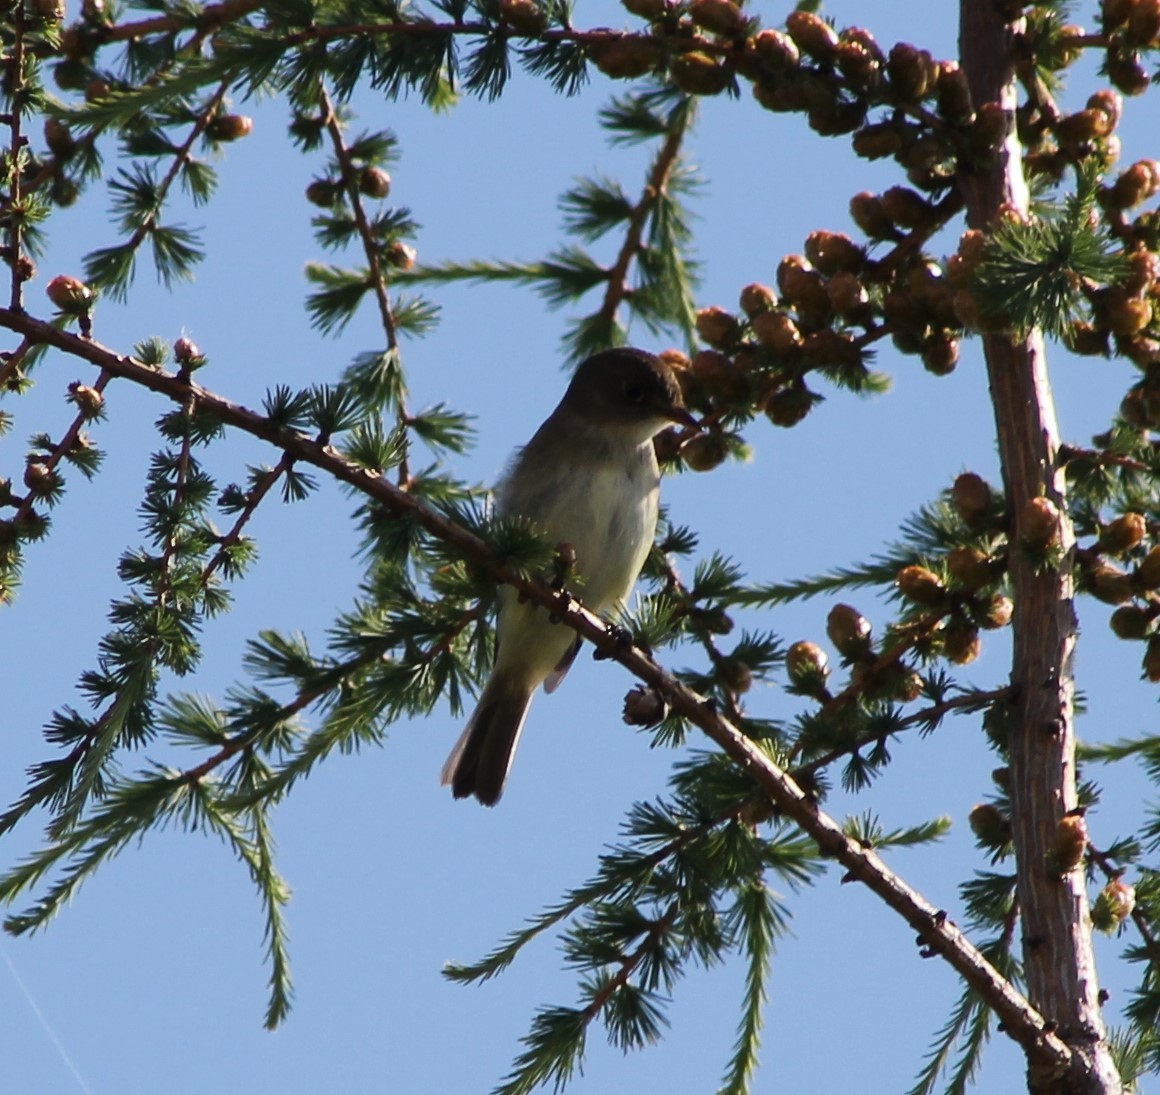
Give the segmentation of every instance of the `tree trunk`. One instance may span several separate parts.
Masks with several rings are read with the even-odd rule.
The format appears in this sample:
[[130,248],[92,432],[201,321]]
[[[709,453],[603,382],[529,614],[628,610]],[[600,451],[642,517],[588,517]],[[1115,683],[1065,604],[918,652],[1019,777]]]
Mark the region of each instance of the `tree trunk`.
[[[1022,928],[1022,953],[1029,998],[1076,1054],[1067,1075],[1048,1075],[1030,1067],[1027,1086],[1034,1095],[1120,1095],[1123,1089],[1109,1053],[1100,1006],[1083,869],[1061,873],[1051,865],[1057,825],[1065,813],[1076,806],[1073,657],[1076,635],[1072,570],[1075,537],[1066,511],[1064,478],[1058,460],[1059,439],[1041,331],[1033,331],[1019,341],[1000,335],[983,336],[1008,511],[1011,516],[1009,564],[1015,607],[1013,621],[1013,707],[1009,735],[1013,834],[1017,864],[1017,895]],[[1012,46],[1023,23],[1005,24],[993,0],[960,0],[960,56],[976,108],[987,102],[1000,102],[1011,123],[1002,148],[992,163],[959,176],[971,228],[987,228],[1005,203],[1024,213],[1029,203],[1014,120],[1017,97]],[[1063,561],[1058,569],[1039,567],[1020,549],[1024,508],[1030,499],[1045,496],[1060,508]]]

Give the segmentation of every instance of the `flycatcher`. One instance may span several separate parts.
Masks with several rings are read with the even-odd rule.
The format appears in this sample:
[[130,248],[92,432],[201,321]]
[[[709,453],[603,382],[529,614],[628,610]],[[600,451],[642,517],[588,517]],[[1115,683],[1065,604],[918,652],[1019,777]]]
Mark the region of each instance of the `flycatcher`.
[[[497,491],[497,512],[503,516],[523,516],[539,526],[553,542],[569,544],[575,553],[575,570],[581,577],[580,594],[585,606],[598,613],[623,608],[653,543],[658,515],[660,474],[653,446],[654,436],[673,423],[696,427],[696,421],[685,408],[674,372],[654,355],[635,349],[614,349],[595,354],[580,365],[561,402],[514,460]],[[501,796],[533,694],[542,683],[549,694],[559,685],[579,650],[582,638],[569,628],[550,622],[547,610],[531,603],[520,603],[515,589],[506,585],[499,588],[496,661],[474,711],[442,770],[442,784],[449,784],[456,799],[473,795],[484,805],[494,805]]]

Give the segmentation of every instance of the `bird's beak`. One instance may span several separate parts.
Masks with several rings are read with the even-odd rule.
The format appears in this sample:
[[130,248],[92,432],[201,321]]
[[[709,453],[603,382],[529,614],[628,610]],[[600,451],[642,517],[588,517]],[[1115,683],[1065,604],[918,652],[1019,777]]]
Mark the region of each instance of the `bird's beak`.
[[686,408],[674,405],[671,405],[662,409],[662,414],[667,418],[676,423],[697,431],[701,428],[699,422]]

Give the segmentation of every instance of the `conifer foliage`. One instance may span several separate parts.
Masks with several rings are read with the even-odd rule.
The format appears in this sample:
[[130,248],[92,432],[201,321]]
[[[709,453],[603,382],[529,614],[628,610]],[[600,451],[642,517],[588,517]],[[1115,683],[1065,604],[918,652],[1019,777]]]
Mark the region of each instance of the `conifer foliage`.
[[[942,60],[910,42],[880,43],[866,26],[835,27],[809,2],[787,13],[727,0],[624,0],[625,28],[585,27],[567,0],[220,0],[87,0],[67,17],[62,0],[0,0],[0,229],[6,286],[0,314],[0,430],[32,430],[24,460],[0,481],[0,601],[9,602],[78,477],[99,480],[107,387],[115,379],[153,392],[161,416],[140,510],[143,542],[124,551],[109,629],[79,683],[85,704],[57,706],[44,727],[44,758],[0,817],[0,831],[46,822],[44,846],[0,875],[10,933],[41,928],[108,859],[150,832],[174,825],[217,833],[251,878],[262,905],[270,987],[266,1024],[278,1025],[291,1005],[285,886],[275,861],[270,812],[326,759],[380,743],[395,721],[466,703],[488,666],[495,583],[512,583],[632,674],[622,718],[676,753],[667,796],[635,805],[589,877],[474,964],[449,966],[447,977],[467,984],[498,976],[532,938],[555,931],[578,981],[574,1001],[538,1010],[497,1092],[514,1095],[574,1079],[594,1025],[627,1051],[663,1038],[667,1007],[687,970],[738,955],[747,969],[733,1054],[722,1066],[721,1092],[746,1093],[755,1074],[773,951],[787,933],[794,892],[834,868],[865,886],[916,931],[923,955],[946,962],[962,980],[962,996],[917,1068],[913,1092],[962,1091],[983,1068],[986,1041],[999,1030],[1022,1048],[1032,1093],[1119,1093],[1160,1069],[1160,815],[1145,807],[1129,835],[1091,834],[1084,816],[1100,796],[1076,765],[1137,765],[1160,781],[1160,736],[1081,746],[1075,735],[1076,598],[1106,603],[1112,632],[1139,653],[1144,689],[1160,681],[1160,161],[1120,162],[1120,116],[1149,94],[1160,44],[1160,0],[1105,0],[1080,13],[1061,0],[961,0],[961,57]],[[749,579],[754,564],[714,553],[710,535],[663,521],[635,614],[613,630],[566,590],[566,569],[535,527],[491,515],[482,490],[449,474],[444,458],[471,448],[471,416],[447,402],[419,412],[410,403],[401,339],[432,330],[442,287],[455,282],[514,282],[571,311],[563,349],[573,362],[642,330],[681,346],[666,353],[703,428],[661,435],[657,451],[669,469],[708,473],[823,409],[827,388],[883,393],[889,380],[871,365],[885,343],[940,377],[956,369],[965,340],[989,372],[1002,483],[965,471],[910,518],[894,547],[862,564],[777,585]],[[130,302],[143,267],[171,286],[193,276],[206,245],[170,212],[178,192],[213,211],[216,157],[253,130],[241,105],[258,93],[286,104],[292,141],[318,167],[306,190],[322,260],[310,264],[306,310],[318,330],[339,336],[357,313],[375,317],[378,339],[338,375],[303,391],[273,384],[255,412],[204,380],[208,359],[189,338],[104,347],[96,319],[101,297]],[[594,78],[617,82],[599,120],[613,142],[646,150],[640,179],[580,178],[559,200],[570,242],[536,259],[420,261],[412,212],[390,201],[400,137],[359,127],[349,104],[356,89],[451,110],[459,98],[499,99],[516,67],[561,97]],[[802,246],[727,307],[699,299],[686,145],[704,96],[745,97],[849,143],[853,158],[894,161],[896,184],[850,195],[854,234],[800,226]],[[243,680],[219,700],[161,686],[197,670],[205,622],[226,610],[257,554],[250,527],[258,509],[339,486],[354,493],[367,573],[321,651],[297,636],[262,630],[250,643]],[[968,921],[959,926],[884,864],[891,848],[939,839],[947,819],[891,830],[871,811],[841,821],[826,812],[832,785],[867,793],[894,753],[954,716],[985,734],[996,758],[993,793],[970,813],[980,868],[961,888]],[[1126,358],[1137,370],[1115,419],[1089,445],[1065,444],[1054,422],[1047,342],[1080,355]],[[60,208],[107,199],[116,238],[71,273],[36,269]],[[1139,985],[1114,1030],[1107,1024],[1092,949],[1092,931],[1121,935]],[[60,436],[20,421],[22,393],[59,382],[60,360],[86,371],[65,392],[75,416]],[[777,606],[818,595],[840,596],[816,636],[785,644],[772,630],[735,628],[734,615],[777,623]],[[272,463],[224,483],[207,458],[242,433],[269,445]],[[993,632],[1011,629],[1011,675],[984,687],[961,676]],[[1075,112],[1058,105],[1069,65],[1086,52],[1101,58],[1101,83]],[[857,603],[877,592],[892,598],[892,620],[875,629]],[[780,707],[750,698],[759,681]]]

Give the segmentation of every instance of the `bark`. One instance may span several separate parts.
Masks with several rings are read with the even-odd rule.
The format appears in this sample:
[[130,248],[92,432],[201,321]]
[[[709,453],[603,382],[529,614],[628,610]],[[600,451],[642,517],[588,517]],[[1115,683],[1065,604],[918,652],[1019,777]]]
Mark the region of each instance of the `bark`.
[[[1062,1072],[1029,1064],[1028,1086],[1033,1095],[1120,1095],[1123,1088],[1109,1053],[1101,1014],[1083,869],[1062,874],[1051,866],[1057,823],[1076,803],[1073,654],[1076,638],[1072,568],[1074,534],[1066,513],[1066,486],[1058,458],[1059,440],[1042,334],[1035,330],[1020,341],[1001,335],[986,335],[983,341],[1011,528],[1010,571],[1015,607],[1013,622],[1013,715],[1009,734],[1013,833],[1017,864],[1017,890],[1022,929],[1022,954],[1029,998],[1074,1052],[1070,1066]],[[1012,49],[1022,23],[1005,24],[992,0],[960,0],[960,52],[975,106],[998,101],[1010,118],[1009,134],[994,161],[960,176],[970,227],[986,228],[1005,203],[1025,212],[1029,201],[1013,119],[1017,96]],[[1020,548],[1022,515],[1027,501],[1040,495],[1052,499],[1061,510],[1062,565],[1038,569]]]

